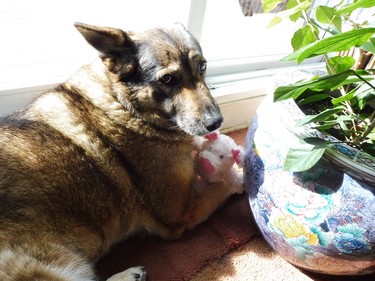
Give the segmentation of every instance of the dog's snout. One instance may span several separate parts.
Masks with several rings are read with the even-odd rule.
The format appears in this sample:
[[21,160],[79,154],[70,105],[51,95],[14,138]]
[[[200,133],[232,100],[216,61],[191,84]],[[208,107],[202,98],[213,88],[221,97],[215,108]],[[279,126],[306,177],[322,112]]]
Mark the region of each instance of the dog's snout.
[[223,118],[220,114],[219,116],[211,117],[205,119],[204,121],[204,125],[206,129],[210,132],[214,131],[220,128],[223,122]]

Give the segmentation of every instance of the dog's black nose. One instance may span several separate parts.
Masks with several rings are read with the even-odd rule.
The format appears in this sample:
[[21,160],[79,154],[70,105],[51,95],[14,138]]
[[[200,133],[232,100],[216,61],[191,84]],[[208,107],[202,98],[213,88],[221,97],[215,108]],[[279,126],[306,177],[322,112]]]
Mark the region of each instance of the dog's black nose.
[[214,131],[220,128],[223,122],[223,117],[221,116],[217,116],[219,117],[214,117],[208,118],[204,120],[204,125],[206,129],[210,132]]

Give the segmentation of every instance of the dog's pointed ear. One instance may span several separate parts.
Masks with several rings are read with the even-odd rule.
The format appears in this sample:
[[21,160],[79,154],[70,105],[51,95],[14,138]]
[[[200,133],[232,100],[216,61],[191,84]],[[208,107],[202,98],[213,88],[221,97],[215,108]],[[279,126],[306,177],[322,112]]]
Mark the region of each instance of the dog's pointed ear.
[[107,55],[111,55],[120,53],[127,47],[132,44],[132,40],[130,38],[123,30],[115,28],[94,26],[78,22],[74,24],[74,25],[88,43],[101,53]]
[[180,22],[176,22],[174,23],[175,27],[176,27],[181,30],[186,31],[187,31],[186,27]]

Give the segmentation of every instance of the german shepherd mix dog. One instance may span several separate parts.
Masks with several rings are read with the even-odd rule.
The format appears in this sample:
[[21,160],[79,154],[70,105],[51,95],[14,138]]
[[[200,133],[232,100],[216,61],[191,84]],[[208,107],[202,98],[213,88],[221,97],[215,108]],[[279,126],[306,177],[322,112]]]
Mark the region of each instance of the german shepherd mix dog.
[[[184,231],[207,219],[230,195],[243,191],[223,183],[212,184],[204,188],[194,188],[196,176],[192,152],[192,141],[194,136],[207,134],[221,127],[223,119],[217,104],[211,95],[204,81],[206,63],[199,44],[181,25],[165,28],[157,28],[139,33],[124,32],[120,29],[92,26],[76,22],[75,26],[89,44],[99,52],[99,58],[91,64],[84,66],[64,83],[46,93],[22,110],[0,120],[0,280],[76,281],[96,280],[93,267],[96,261],[116,243],[135,233],[144,232],[167,238],[177,238]],[[142,267],[134,267],[113,276],[107,280],[145,280],[146,273]]]

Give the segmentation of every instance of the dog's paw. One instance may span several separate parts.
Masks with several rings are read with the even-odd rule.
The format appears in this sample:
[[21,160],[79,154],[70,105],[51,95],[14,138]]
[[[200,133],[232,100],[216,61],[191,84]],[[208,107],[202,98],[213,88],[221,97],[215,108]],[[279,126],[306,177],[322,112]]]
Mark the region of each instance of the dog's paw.
[[244,184],[242,184],[238,186],[237,187],[235,191],[235,194],[243,194],[245,192],[245,188]]
[[145,267],[139,266],[137,267],[133,267],[126,270],[122,272],[116,274],[110,277],[107,281],[145,281],[146,279],[146,272],[144,268]]
[[233,194],[240,194],[244,193],[245,190],[243,182],[242,184],[236,183],[232,183],[231,192]]

